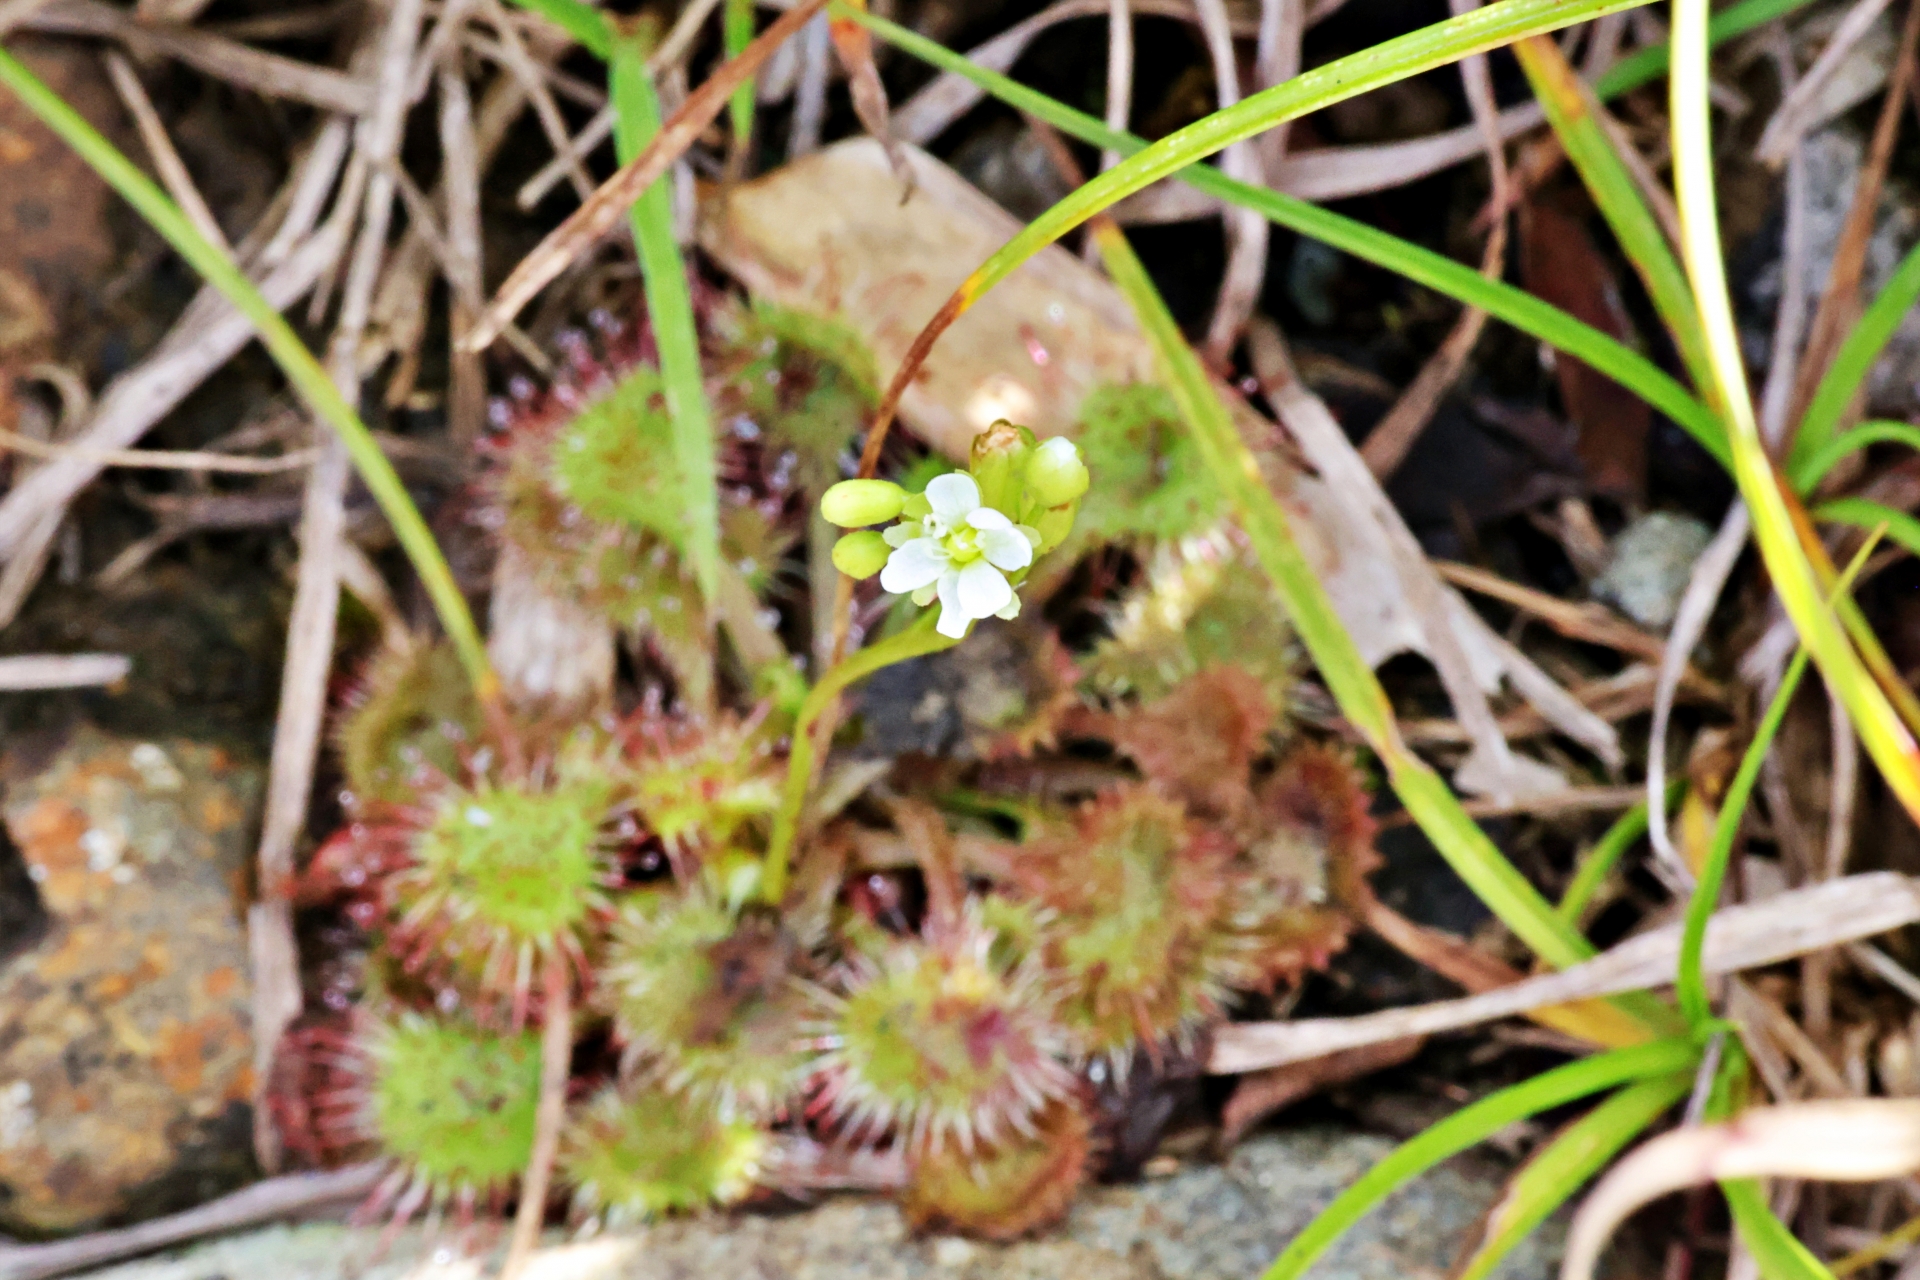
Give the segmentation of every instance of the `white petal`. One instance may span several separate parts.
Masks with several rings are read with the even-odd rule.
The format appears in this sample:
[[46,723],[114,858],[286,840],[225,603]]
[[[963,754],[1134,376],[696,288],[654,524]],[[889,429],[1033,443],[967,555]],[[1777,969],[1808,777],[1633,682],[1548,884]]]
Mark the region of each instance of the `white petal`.
[[922,528],[918,521],[904,521],[885,529],[882,533],[883,540],[890,546],[897,549],[922,535]]
[[881,576],[882,589],[894,593],[907,593],[934,582],[948,566],[948,556],[943,546],[933,539],[920,538],[910,541],[890,554]]
[[1006,607],[998,611],[995,616],[1004,620],[1013,620],[1019,616],[1021,609],[1021,600],[1016,592]]
[[1028,525],[1022,524],[1015,527],[1027,540],[1035,551],[1039,549],[1043,540],[1038,530]]
[[1009,518],[996,509],[982,506],[971,513],[967,518],[970,525],[977,530],[985,531],[1011,528],[1012,524]]
[[1010,525],[1004,528],[983,530],[978,537],[978,545],[985,559],[1000,569],[1011,572],[1028,567],[1032,563],[1034,548],[1024,535]]
[[1007,605],[1014,595],[1012,588],[1000,571],[985,559],[972,562],[959,571],[956,598],[969,617],[982,618],[992,616]]
[[911,597],[915,605],[923,608],[932,603],[936,597],[936,585],[930,584],[912,592]]
[[964,637],[973,618],[961,607],[959,599],[961,571],[950,569],[940,577],[938,585],[938,596],[942,611],[935,629],[942,635],[957,639]]
[[960,524],[981,505],[981,496],[977,485],[970,475],[959,472],[952,472],[937,477],[928,483],[925,493],[934,513],[950,525]]

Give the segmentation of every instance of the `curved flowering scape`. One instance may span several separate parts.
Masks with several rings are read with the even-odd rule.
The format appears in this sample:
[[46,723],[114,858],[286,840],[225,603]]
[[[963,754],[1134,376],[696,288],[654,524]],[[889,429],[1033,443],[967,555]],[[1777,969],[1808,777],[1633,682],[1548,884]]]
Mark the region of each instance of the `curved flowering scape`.
[[[878,573],[885,591],[910,596],[918,606],[941,605],[936,631],[954,640],[964,637],[973,622],[990,617],[1015,618],[1021,610],[1018,589],[1039,556],[1061,544],[1091,480],[1074,442],[1059,437],[1039,444],[1030,430],[1002,421],[976,439],[970,469],[936,476],[920,494],[909,494],[889,480],[847,480],[827,490],[820,507],[826,520],[843,528],[864,530],[843,536],[834,549],[834,564],[848,575],[862,579]],[[863,528],[896,520],[881,533]]]

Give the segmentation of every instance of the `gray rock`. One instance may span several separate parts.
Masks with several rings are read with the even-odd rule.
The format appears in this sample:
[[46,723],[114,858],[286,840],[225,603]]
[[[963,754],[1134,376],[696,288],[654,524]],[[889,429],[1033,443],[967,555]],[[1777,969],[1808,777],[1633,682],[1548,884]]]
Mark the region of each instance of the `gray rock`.
[[1671,625],[1694,565],[1712,539],[1712,531],[1704,523],[1687,516],[1655,511],[1633,521],[1613,540],[1612,557],[1605,571],[1591,585],[1592,596],[1614,606],[1644,628],[1663,633]]
[[[1393,1146],[1384,1138],[1316,1129],[1258,1136],[1218,1165],[1190,1165],[1165,1178],[1087,1192],[1062,1228],[1041,1239],[1001,1247],[948,1237],[914,1237],[888,1202],[840,1198],[803,1213],[779,1216],[748,1214],[667,1223],[648,1230],[547,1247],[526,1275],[530,1280],[662,1280],[714,1276],[822,1280],[1252,1280],[1322,1207]],[[270,1276],[277,1280],[466,1280],[490,1273],[485,1260],[457,1258],[449,1239],[410,1231],[385,1257],[377,1257],[377,1231],[312,1225],[272,1228],[201,1245],[184,1253],[92,1273],[104,1280],[204,1280],[210,1276]],[[1500,1185],[1500,1172],[1489,1164],[1460,1159],[1399,1192],[1360,1223],[1313,1271],[1315,1280],[1438,1280]],[[1498,1274],[1511,1280],[1552,1276],[1562,1239],[1558,1226],[1550,1226],[1522,1245]]]
[[253,1085],[247,946],[240,903],[261,783],[261,771],[220,749],[188,742],[118,738],[88,727],[55,744],[9,744],[4,818],[49,919],[38,940],[0,965],[0,1224],[20,1234],[59,1233],[177,1209],[229,1190],[251,1173],[249,1101]]

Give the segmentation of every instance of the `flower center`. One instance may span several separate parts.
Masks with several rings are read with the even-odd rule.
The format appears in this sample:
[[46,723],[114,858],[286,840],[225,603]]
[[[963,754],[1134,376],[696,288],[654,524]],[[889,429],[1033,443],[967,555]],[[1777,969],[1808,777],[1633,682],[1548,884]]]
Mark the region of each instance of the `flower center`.
[[963,526],[944,536],[942,541],[952,563],[957,564],[966,564],[981,557],[982,551],[978,544],[978,532],[969,526]]

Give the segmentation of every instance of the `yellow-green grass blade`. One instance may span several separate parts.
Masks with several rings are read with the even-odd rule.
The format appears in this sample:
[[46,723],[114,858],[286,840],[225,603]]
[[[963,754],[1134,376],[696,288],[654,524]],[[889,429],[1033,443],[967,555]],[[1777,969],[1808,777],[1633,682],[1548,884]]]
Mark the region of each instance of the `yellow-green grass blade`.
[[1694,1071],[1700,1051],[1690,1039],[1677,1037],[1601,1054],[1546,1071],[1465,1107],[1402,1144],[1360,1178],[1308,1224],[1267,1270],[1262,1280],[1298,1280],[1348,1230],[1392,1192],[1447,1159],[1474,1146],[1513,1122],[1626,1083]]
[[[716,597],[720,559],[717,466],[710,408],[706,397],[697,328],[683,259],[674,234],[671,184],[662,182],[652,185],[632,207],[631,220],[642,271],[649,318],[659,356],[663,389],[673,433],[684,549],[709,609]],[[643,152],[662,125],[659,103],[646,62],[648,50],[639,38],[619,38],[613,46],[610,79],[611,98],[616,110],[614,136],[618,160],[624,165]]]
[[1904,422],[1877,420],[1861,424],[1849,431],[1829,438],[1824,446],[1811,451],[1789,470],[1794,489],[1803,496],[1812,492],[1839,461],[1852,453],[1875,444],[1899,444],[1920,452],[1920,428]]
[[[1574,875],[1556,908],[1562,917],[1578,927],[1594,897],[1627,850],[1648,831],[1649,811],[1643,800],[1621,815],[1581,859]],[[1681,778],[1668,783],[1665,805],[1670,810],[1684,793],[1686,784]]]
[[1920,298],[1920,244],[1910,251],[1885,286],[1849,332],[1820,381],[1797,428],[1790,454],[1789,471],[1795,478],[1817,469],[1812,459],[1825,456],[1832,446],[1840,425],[1886,345]]
[[1842,701],[1861,739],[1891,789],[1910,813],[1920,817],[1920,767],[1912,735],[1825,604],[1815,571],[1801,547],[1790,507],[1758,432],[1728,292],[1716,201],[1708,85],[1708,0],[1674,0],[1673,61],[1670,77],[1676,183],[1683,230],[1683,251],[1726,416],[1734,476],[1752,517],[1755,537],[1779,597],[1832,692]]
[[1313,69],[1208,116],[1152,144],[1076,190],[1025,227],[967,279],[956,293],[962,310],[1041,249],[1125,197],[1239,141],[1306,114],[1469,56],[1605,15],[1641,6],[1648,0],[1503,0],[1387,41]]
[[[1722,427],[1717,417],[1676,380],[1645,357],[1572,316],[1502,282],[1488,280],[1476,270],[1400,238],[1293,197],[1233,180],[1211,165],[1194,164],[1175,175],[1194,189],[1260,213],[1275,223],[1401,275],[1500,320],[1563,351],[1626,386],[1682,427],[1725,466],[1728,462]],[[964,76],[995,97],[1050,124],[1080,141],[1123,154],[1136,154],[1149,144],[1133,135],[1110,130],[1102,122],[1000,74],[972,64],[965,57],[896,24],[846,5],[833,5],[834,15],[864,24],[882,38],[934,66]]]
[[1484,1280],[1515,1248],[1630,1142],[1688,1094],[1695,1080],[1692,1072],[1684,1071],[1637,1081],[1616,1092],[1537,1151],[1510,1180],[1479,1233],[1484,1241],[1455,1273],[1457,1280]]
[[[1604,101],[1652,82],[1668,72],[1670,49],[1668,43],[1659,43],[1636,51],[1614,65],[1595,81],[1594,90]],[[1715,14],[1710,23],[1710,38],[1715,46],[1807,6],[1813,0],[1743,0]]]

